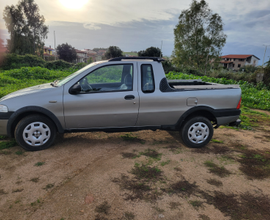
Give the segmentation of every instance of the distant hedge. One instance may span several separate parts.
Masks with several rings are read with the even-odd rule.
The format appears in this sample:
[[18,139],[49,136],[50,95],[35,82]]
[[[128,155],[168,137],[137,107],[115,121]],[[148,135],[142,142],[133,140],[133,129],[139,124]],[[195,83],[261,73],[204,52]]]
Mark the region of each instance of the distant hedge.
[[1,69],[5,70],[18,69],[19,69],[23,67],[41,67],[46,68],[52,70],[64,70],[64,69],[72,67],[74,64],[61,60],[51,61],[46,61],[40,57],[33,55],[29,54],[25,55],[9,54],[6,54],[4,58],[3,65],[2,63]]

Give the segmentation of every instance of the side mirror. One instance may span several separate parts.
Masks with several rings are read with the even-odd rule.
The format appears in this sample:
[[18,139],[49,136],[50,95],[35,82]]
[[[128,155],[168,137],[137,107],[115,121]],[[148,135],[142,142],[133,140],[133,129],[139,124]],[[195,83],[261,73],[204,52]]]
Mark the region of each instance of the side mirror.
[[69,93],[75,95],[75,94],[79,94],[81,91],[81,86],[78,84],[73,85],[69,90]]

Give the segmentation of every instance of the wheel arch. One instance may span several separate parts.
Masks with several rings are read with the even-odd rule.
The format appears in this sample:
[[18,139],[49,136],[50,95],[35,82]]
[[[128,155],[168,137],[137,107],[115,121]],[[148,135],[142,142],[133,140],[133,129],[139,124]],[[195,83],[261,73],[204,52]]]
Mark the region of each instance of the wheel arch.
[[199,107],[194,107],[190,109],[183,114],[178,121],[176,127],[178,131],[184,123],[189,119],[193,117],[200,116],[202,116],[206,118],[215,123],[217,122],[217,120],[214,111],[215,110],[210,107],[204,106],[197,106]]
[[49,118],[54,124],[56,128],[59,133],[64,133],[64,130],[60,122],[56,116],[50,111],[41,107],[33,106],[28,106],[23,108],[22,108],[13,113],[8,122],[7,127],[7,133],[9,137],[14,137],[14,132],[17,125],[21,119],[29,115],[35,114],[39,114]]

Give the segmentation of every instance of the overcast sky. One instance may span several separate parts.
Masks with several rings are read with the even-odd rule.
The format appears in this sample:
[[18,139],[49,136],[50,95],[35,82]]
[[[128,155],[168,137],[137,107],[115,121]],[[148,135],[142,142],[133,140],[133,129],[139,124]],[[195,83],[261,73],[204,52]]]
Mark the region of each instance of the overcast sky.
[[[188,0],[109,0],[35,0],[40,9],[40,14],[45,15],[46,23],[49,27],[49,31],[48,38],[45,42],[46,46],[54,46],[53,32],[56,31],[56,45],[64,43],[70,44],[77,49],[91,49],[97,47],[119,46],[124,51],[138,51],[143,50],[151,46],[160,47],[163,40],[163,46],[162,51],[164,55],[170,56],[174,48],[174,37],[173,30],[178,22],[178,18],[182,10],[187,9],[192,1]],[[269,45],[266,55],[265,61],[270,58],[270,0],[206,0],[214,13],[221,15],[224,25],[224,31],[227,36],[227,42],[222,51],[223,55],[232,54],[253,54],[261,59],[261,64],[263,57],[265,48],[262,44]],[[0,20],[0,29],[3,39],[10,38],[1,15]],[[2,16],[5,5],[17,4],[18,0],[0,0],[0,10]]]

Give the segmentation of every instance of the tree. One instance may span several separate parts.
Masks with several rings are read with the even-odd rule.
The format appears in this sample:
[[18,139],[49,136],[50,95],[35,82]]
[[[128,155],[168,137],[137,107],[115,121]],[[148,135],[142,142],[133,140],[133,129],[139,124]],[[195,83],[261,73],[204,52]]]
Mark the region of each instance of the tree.
[[182,11],[179,17],[179,21],[174,30],[175,40],[175,46],[173,54],[173,62],[179,67],[183,65],[187,66],[196,67],[201,69],[205,68],[210,65],[210,61],[213,61],[220,56],[221,49],[225,45],[227,36],[223,33],[223,25],[221,17],[217,14],[212,13],[207,4],[205,0],[201,0],[200,2],[193,0],[189,9]]
[[161,50],[159,48],[155,47],[151,47],[147,48],[144,52],[144,50],[138,52],[138,56],[147,57],[161,57],[163,56]]
[[61,59],[68,62],[72,62],[76,60],[77,58],[77,54],[75,48],[70,45],[66,43],[67,44],[58,45],[56,49],[57,53],[59,57],[59,59]]
[[123,56],[123,52],[119,47],[115,46],[110,46],[106,52],[104,56],[105,56],[106,60],[107,59],[118,57],[122,57]]
[[48,30],[48,26],[45,25],[45,17],[39,14],[39,8],[37,4],[32,0],[20,0],[16,6],[12,5],[10,6],[6,6],[3,13],[3,17],[5,21],[7,29],[10,34],[10,40],[8,40],[8,49],[11,53],[24,54],[38,54],[43,55],[44,40],[47,38]]

